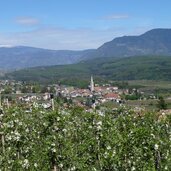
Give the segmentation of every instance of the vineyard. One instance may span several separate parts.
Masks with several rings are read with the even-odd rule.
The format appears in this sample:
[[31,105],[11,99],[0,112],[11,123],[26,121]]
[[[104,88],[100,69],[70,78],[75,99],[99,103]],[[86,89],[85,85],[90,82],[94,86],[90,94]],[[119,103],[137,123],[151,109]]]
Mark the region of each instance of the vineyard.
[[98,111],[90,112],[86,112],[82,109],[78,107],[73,107],[70,109],[57,109],[54,111],[49,110],[49,111],[38,108],[33,109],[29,112],[17,107],[12,108],[1,112],[0,117],[0,171],[23,171],[27,170],[32,171],[46,171],[50,170],[63,171],[116,171],[126,171],[148,171],[171,170],[171,116],[162,116],[162,117],[155,113],[148,113],[138,114],[129,109],[125,109],[121,108],[116,111],[111,112],[107,111],[103,113]]

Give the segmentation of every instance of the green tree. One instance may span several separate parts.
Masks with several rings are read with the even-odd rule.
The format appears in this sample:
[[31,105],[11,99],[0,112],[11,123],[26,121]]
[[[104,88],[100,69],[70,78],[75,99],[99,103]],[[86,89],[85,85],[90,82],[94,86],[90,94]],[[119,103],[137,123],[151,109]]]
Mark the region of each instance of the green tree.
[[167,105],[163,97],[161,96],[160,96],[158,101],[157,106],[159,110],[166,109],[167,109]]
[[3,94],[11,94],[12,92],[12,88],[8,86],[9,87],[6,87],[2,93]]
[[39,84],[35,84],[32,88],[32,93],[39,93],[40,91],[40,85]]

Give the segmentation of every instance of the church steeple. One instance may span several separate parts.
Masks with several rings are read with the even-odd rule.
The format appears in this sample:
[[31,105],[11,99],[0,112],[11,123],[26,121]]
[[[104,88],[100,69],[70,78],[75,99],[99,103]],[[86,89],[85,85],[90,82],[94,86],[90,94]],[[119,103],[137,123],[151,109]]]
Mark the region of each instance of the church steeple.
[[94,85],[93,76],[91,76],[90,87],[90,91],[93,92],[94,90]]

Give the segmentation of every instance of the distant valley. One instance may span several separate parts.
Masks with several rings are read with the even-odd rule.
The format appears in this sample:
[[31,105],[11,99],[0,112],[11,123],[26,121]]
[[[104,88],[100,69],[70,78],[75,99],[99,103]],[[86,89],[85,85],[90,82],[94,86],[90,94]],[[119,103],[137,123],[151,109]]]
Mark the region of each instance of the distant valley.
[[93,50],[75,51],[68,51],[70,50],[62,51],[50,50],[26,47],[0,48],[0,65],[1,69],[12,69],[17,71],[8,73],[2,78],[29,81],[52,82],[58,81],[73,85],[81,80],[86,82],[92,74],[99,79],[122,80],[171,80],[171,29],[155,29],[138,36],[126,36],[114,39],[110,42],[106,43],[97,49]]
[[160,55],[168,56],[171,55],[171,29],[153,29],[139,36],[125,36],[117,38],[109,42],[105,43],[100,47],[96,49],[85,50],[81,51],[61,50],[50,50],[38,48],[28,47],[23,46],[13,47],[0,47],[0,70],[6,70],[27,68],[31,67],[42,66],[61,65],[78,63],[78,62],[96,58],[105,58],[109,57],[116,58],[120,58],[133,56]]

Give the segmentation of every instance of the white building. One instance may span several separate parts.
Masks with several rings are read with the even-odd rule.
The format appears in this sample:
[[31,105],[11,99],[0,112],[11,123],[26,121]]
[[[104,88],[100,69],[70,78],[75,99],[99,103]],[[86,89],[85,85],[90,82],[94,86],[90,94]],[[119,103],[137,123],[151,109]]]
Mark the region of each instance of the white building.
[[93,77],[91,75],[90,87],[90,91],[93,92],[94,92],[94,84]]

